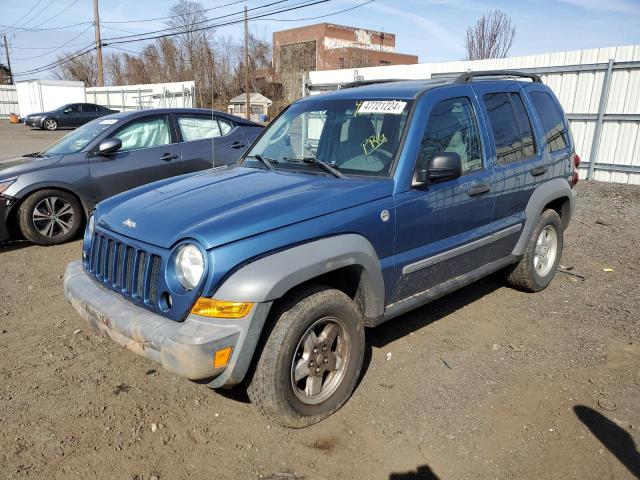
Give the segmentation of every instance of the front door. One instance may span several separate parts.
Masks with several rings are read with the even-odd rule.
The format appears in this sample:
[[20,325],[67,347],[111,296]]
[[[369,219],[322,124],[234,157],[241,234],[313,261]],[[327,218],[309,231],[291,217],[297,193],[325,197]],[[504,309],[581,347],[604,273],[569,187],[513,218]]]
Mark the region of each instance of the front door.
[[107,155],[94,155],[90,161],[90,167],[93,185],[98,201],[138,186],[162,179],[181,174],[182,170],[180,155],[180,150],[173,132],[167,115],[152,115],[133,120],[114,133],[108,138],[119,138],[122,142],[122,147],[114,153]]
[[66,107],[62,112],[60,126],[63,127],[76,127],[80,125],[80,115],[81,113],[80,104],[71,104]]
[[469,86],[459,86],[442,92],[434,91],[423,98],[424,107],[429,111],[415,168],[425,168],[434,155],[441,152],[454,152],[460,155],[463,165],[463,174],[460,178],[413,188],[396,196],[396,259],[397,281],[395,302],[427,290],[482,266],[485,262],[494,202],[490,189],[493,173],[481,140],[478,105],[472,90]]

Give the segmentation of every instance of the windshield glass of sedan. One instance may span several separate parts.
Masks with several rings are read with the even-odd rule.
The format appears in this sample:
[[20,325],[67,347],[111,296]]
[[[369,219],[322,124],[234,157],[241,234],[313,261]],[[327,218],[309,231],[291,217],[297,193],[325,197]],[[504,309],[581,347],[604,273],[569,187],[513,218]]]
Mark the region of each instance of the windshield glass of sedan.
[[76,153],[83,149],[101,133],[116,122],[116,120],[102,119],[97,119],[78,128],[60,139],[46,149],[41,152],[40,155],[49,156]]
[[255,156],[258,155],[271,162],[277,168],[298,168],[295,166],[314,160],[325,162],[344,174],[385,176],[389,174],[405,126],[411,102],[407,100],[353,99],[325,100],[319,98],[293,104],[286,112],[276,119],[248,154],[246,164],[256,162]]

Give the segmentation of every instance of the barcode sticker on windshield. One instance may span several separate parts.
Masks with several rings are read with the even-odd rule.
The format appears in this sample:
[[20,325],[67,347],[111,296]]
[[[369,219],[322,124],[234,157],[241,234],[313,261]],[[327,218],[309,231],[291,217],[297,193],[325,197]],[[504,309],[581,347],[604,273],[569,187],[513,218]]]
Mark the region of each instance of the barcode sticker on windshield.
[[106,119],[99,122],[99,123],[104,125],[108,125],[117,123],[118,120],[116,119]]
[[384,114],[393,114],[398,115],[402,113],[407,103],[402,101],[390,100],[392,101],[363,101],[357,111],[358,114],[375,114],[379,113]]

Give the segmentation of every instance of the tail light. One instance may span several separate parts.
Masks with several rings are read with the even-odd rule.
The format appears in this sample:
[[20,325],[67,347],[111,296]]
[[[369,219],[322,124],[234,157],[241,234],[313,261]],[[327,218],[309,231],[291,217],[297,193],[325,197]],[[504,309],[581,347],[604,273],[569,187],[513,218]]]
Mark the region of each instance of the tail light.
[[580,159],[579,155],[574,153],[573,157],[572,166],[573,171],[572,172],[571,178],[569,183],[570,183],[571,188],[572,188],[578,183],[579,179],[578,169],[580,164]]

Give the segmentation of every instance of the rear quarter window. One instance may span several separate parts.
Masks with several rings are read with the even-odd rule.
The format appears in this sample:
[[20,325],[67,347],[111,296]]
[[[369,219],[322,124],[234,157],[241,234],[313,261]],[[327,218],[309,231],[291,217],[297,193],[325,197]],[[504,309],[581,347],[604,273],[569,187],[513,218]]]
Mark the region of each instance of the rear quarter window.
[[545,146],[552,152],[562,150],[568,147],[567,132],[563,117],[556,102],[547,92],[530,92],[531,100],[543,126]]

